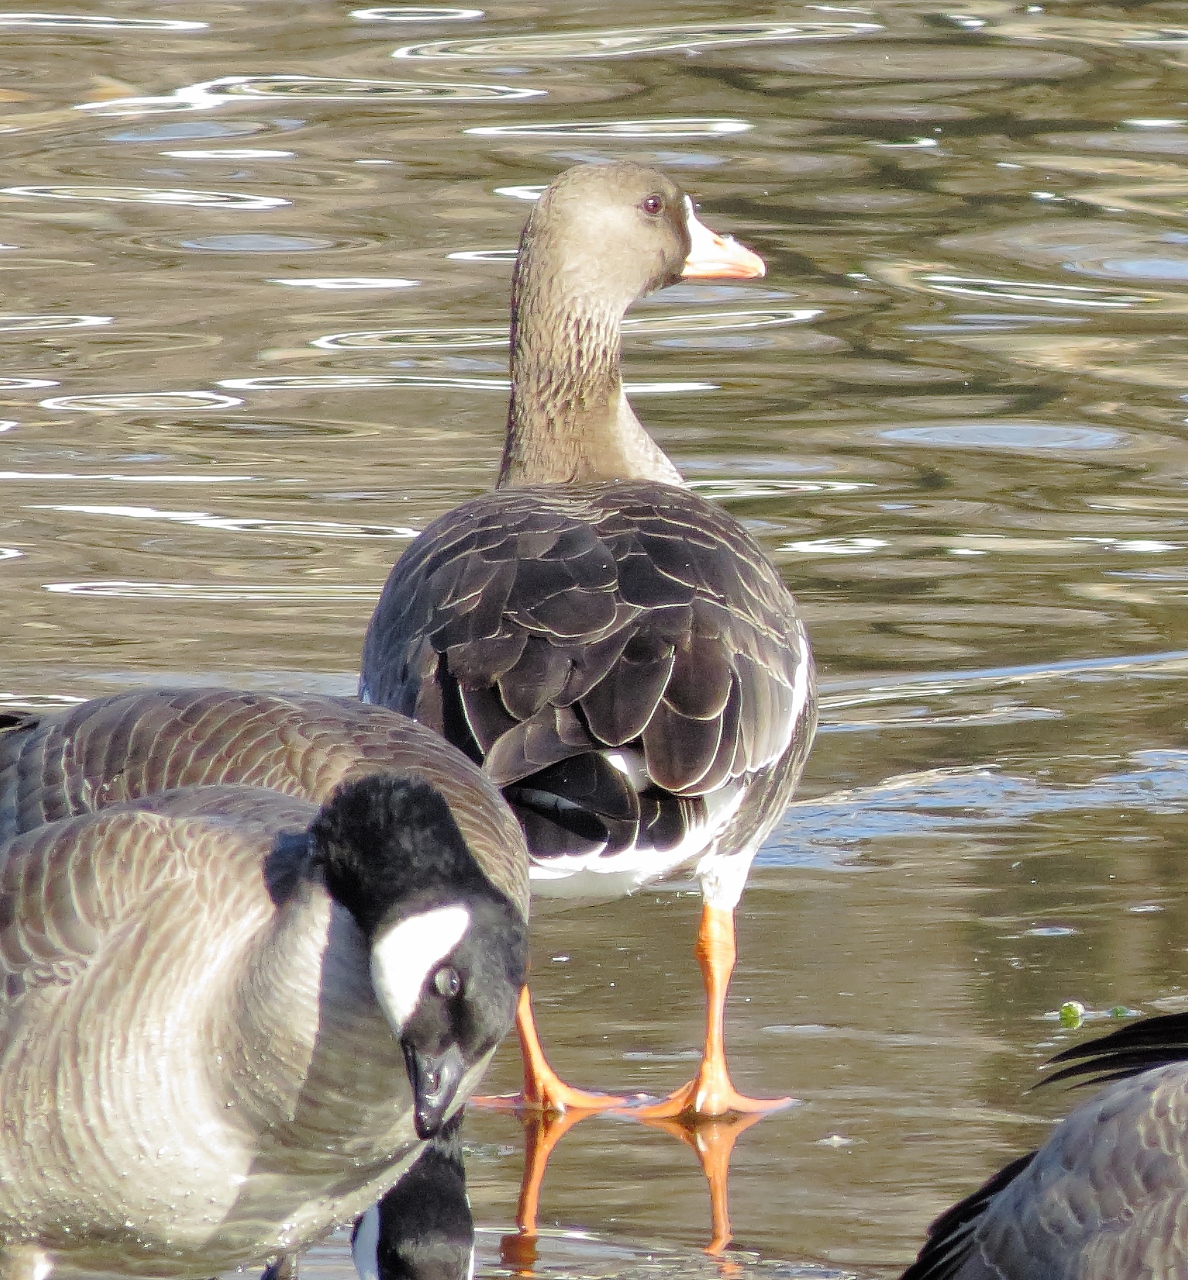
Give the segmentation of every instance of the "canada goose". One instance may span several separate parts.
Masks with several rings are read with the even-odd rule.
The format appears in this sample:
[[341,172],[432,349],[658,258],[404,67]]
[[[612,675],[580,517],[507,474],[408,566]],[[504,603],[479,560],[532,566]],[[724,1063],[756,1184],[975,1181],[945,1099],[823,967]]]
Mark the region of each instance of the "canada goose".
[[473,1280],[475,1259],[473,1218],[466,1192],[465,1172],[460,1134],[461,1112],[454,1115],[395,1187],[357,1220],[352,1236],[352,1254],[360,1280]]
[[[761,258],[700,224],[688,197],[665,175],[630,163],[570,168],[543,193],[524,228],[511,289],[511,400],[501,469],[495,491],[454,508],[429,526],[396,562],[370,623],[363,652],[360,697],[407,713],[454,742],[500,786],[528,836],[534,891],[563,896],[614,896],[694,861],[705,901],[695,952],[704,973],[708,1008],[703,1062],[694,1080],[642,1114],[707,1117],[780,1105],[743,1097],[729,1082],[723,1046],[724,1003],[735,954],[733,913],[757,848],[781,815],[802,771],[817,719],[809,642],[792,597],[772,564],[737,520],[685,487],[679,472],[642,427],[622,391],[619,322],[632,301],[683,278],[750,278],[765,273]],[[617,1100],[569,1089],[552,1073],[539,1050],[526,994],[517,1017],[525,1059],[525,1100],[550,1109],[603,1105]]]
[[[184,835],[196,852],[211,844],[230,863],[218,893],[237,891],[259,915],[261,839],[271,840],[281,823],[306,828],[316,809],[300,796],[322,798],[348,777],[363,788],[381,785],[375,774],[388,766],[423,778],[442,830],[447,827],[466,876],[454,869],[453,893],[515,904],[512,932],[505,938],[480,927],[478,915],[465,934],[486,941],[512,987],[499,989],[498,1007],[485,1000],[470,1034],[493,1022],[507,1031],[524,962],[524,919],[527,902],[526,856],[520,830],[495,791],[470,763],[428,731],[394,714],[347,699],[252,694],[222,690],[153,690],[93,701],[60,716],[28,716],[0,736],[0,860],[0,878],[38,863],[19,853],[32,842],[59,850],[54,864],[67,877],[88,841],[93,848],[88,867],[123,856],[110,870],[109,898],[127,873],[150,873],[154,856],[167,859],[180,841],[162,827],[163,818],[188,820]],[[434,1085],[434,1064],[419,1068],[415,1055],[403,1063],[389,1026],[376,1018],[374,995],[367,1016],[384,1041],[383,1061],[396,1060],[402,1079],[417,1078],[423,1103],[412,1124],[429,1136],[454,1098],[458,1059],[451,1055]],[[326,1226],[356,1211],[397,1178],[416,1152],[416,1140],[390,1152],[383,1166],[366,1165],[371,1189],[355,1188],[347,1203],[321,1197],[334,1210]],[[57,908],[64,880],[56,871],[46,882],[47,902],[32,897],[10,927],[36,935],[35,913]],[[426,1233],[415,1224],[403,1225],[388,1211],[381,1243],[392,1254]],[[453,1120],[425,1149],[431,1166],[439,1142],[446,1158],[459,1158]],[[42,1252],[31,1245],[13,1245],[37,1275],[48,1274]],[[293,1252],[311,1239],[311,1222],[289,1232],[283,1253]],[[0,1052],[0,1080],[8,1115],[15,1095],[4,1071],[11,1049]],[[347,1094],[323,1071],[306,1081],[307,1094],[326,1087]],[[433,950],[446,934],[436,927],[419,953],[433,970]],[[431,823],[416,849],[431,858],[439,834]],[[201,1253],[204,1275],[221,1265],[212,1244]],[[0,1257],[5,1276],[21,1274],[13,1253]],[[5,1204],[0,1186],[0,1239],[15,1240],[4,1221]],[[14,960],[0,928],[0,963]],[[183,980],[188,953],[184,949],[172,974]],[[317,1056],[333,1055],[334,1042],[318,1043]],[[416,835],[416,826],[396,832],[408,845]],[[127,824],[142,832],[143,840],[128,842]],[[268,865],[288,865],[277,846]],[[460,1099],[474,1085],[475,1071],[469,1071]],[[103,808],[101,817],[63,819]],[[460,1010],[470,1009],[470,995],[455,998]],[[258,786],[194,785],[248,781]],[[165,981],[150,975],[145,992]],[[0,1036],[4,1036],[4,1003],[0,1000]],[[360,900],[354,910],[365,916],[370,907]],[[175,1260],[164,1272],[187,1270]],[[278,1253],[277,1238],[263,1252]],[[306,981],[307,998],[317,986]],[[82,1239],[77,1228],[67,1238]]]
[[1108,1085],[1065,1118],[1039,1149],[1015,1160],[933,1223],[919,1256],[901,1280],[1167,1280],[1188,1275],[1188,1129],[1184,1118],[1188,1097],[1188,1015],[1176,1014],[1138,1020],[1104,1037],[1062,1052],[1052,1061],[1069,1064],[1042,1083],[1085,1077],[1080,1083]]
[[0,1009],[0,1093],[6,1104],[0,1144],[0,1229],[7,1275],[55,1269],[197,1276],[300,1247],[364,1209],[387,1190],[474,1087],[498,1041],[510,1027],[526,960],[522,912],[484,876],[439,794],[422,782],[379,774],[345,784],[323,808],[259,788],[188,788],[35,828],[4,845],[0,870],[6,925],[0,931],[7,997]]

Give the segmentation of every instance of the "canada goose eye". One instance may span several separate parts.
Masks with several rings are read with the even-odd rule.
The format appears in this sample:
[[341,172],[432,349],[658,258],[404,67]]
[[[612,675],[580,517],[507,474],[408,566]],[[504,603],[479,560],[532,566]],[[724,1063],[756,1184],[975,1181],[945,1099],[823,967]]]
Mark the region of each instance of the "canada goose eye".
[[460,994],[462,987],[461,977],[453,967],[447,965],[438,969],[434,976],[434,988],[438,995],[447,999],[453,999]]
[[659,193],[650,193],[641,201],[640,206],[644,213],[651,217],[659,215],[664,209],[664,199]]

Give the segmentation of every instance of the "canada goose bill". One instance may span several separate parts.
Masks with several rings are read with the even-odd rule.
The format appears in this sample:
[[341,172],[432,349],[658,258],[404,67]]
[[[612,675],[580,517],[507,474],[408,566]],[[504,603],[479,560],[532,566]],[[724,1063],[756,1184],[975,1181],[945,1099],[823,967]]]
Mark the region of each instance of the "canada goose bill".
[[[411,715],[461,748],[502,790],[528,837],[534,893],[575,898],[611,898],[692,863],[701,882],[705,906],[695,951],[707,986],[707,1020],[702,1065],[695,1079],[640,1115],[694,1118],[761,1111],[788,1101],[751,1099],[734,1089],[726,1068],[722,1019],[734,954],[733,914],[755,852],[782,813],[803,768],[817,720],[813,667],[804,625],[778,571],[736,519],[686,488],[678,470],[641,425],[622,390],[619,325],[628,306],[656,288],[688,278],[755,279],[766,270],[758,255],[701,224],[686,193],[659,171],[626,163],[570,168],[541,195],[524,228],[513,277],[511,313],[511,393],[503,458],[495,490],[445,513],[414,541],[392,570],[370,623],[363,651],[360,697]],[[526,1063],[523,1102],[549,1110],[608,1106],[624,1099],[570,1088],[553,1073],[539,1048],[526,994],[517,1019]]]
[[1184,1103],[1188,1082],[1188,1014],[1175,1014],[1135,1020],[1108,1035],[1064,1051],[1052,1060],[1063,1067],[1040,1082],[1069,1081],[1106,1087],[1061,1120],[1043,1146],[1015,1160],[933,1223],[917,1259],[901,1280],[1141,1280],[1188,1275],[1184,1206],[1188,1197],[1188,1130],[1184,1122]]
[[[296,1251],[374,1204],[415,1161],[427,1138],[443,1140],[513,1017],[526,963],[526,857],[520,832],[493,788],[459,754],[400,716],[349,701],[167,689],[103,700],[0,734],[0,791],[7,834],[0,844],[0,970],[0,1081],[7,1121],[0,1139],[0,1274],[17,1278],[85,1273],[201,1276]],[[259,767],[298,792],[311,781],[345,773],[321,807],[298,795],[223,781]],[[380,771],[367,754],[407,751],[413,743],[424,772],[437,772],[452,788]],[[199,781],[154,792],[149,784],[177,774],[206,774]],[[45,809],[78,807],[80,813],[45,820]],[[195,726],[203,724],[205,751],[193,751]],[[488,845],[476,850],[465,830],[480,831]],[[131,800],[115,792],[141,785],[147,793]]]

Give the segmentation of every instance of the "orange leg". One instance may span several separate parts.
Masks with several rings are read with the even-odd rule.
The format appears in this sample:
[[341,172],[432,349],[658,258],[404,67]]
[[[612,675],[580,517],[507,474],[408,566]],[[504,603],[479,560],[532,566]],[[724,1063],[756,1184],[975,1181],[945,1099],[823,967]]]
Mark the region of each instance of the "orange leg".
[[693,1080],[658,1103],[631,1108],[632,1114],[642,1119],[680,1118],[695,1121],[733,1115],[764,1113],[789,1105],[794,1099],[754,1099],[736,1092],[730,1080],[724,1050],[724,1018],[726,998],[736,955],[733,912],[706,904],[703,911],[694,953],[702,972],[707,998],[706,1034],[701,1066]]
[[517,1008],[516,1023],[523,1059],[524,1081],[522,1094],[500,1098],[484,1097],[471,1099],[471,1104],[491,1108],[517,1110],[528,1109],[560,1115],[570,1110],[589,1112],[622,1105],[626,1100],[618,1096],[579,1090],[564,1083],[548,1063],[536,1030],[528,987],[524,986],[521,991]]
[[724,1120],[706,1120],[692,1126],[678,1119],[650,1119],[645,1122],[679,1138],[694,1150],[707,1180],[710,1194],[712,1223],[712,1238],[705,1251],[712,1255],[720,1255],[733,1240],[728,1203],[728,1175],[734,1144],[741,1133],[764,1118],[762,1112]]

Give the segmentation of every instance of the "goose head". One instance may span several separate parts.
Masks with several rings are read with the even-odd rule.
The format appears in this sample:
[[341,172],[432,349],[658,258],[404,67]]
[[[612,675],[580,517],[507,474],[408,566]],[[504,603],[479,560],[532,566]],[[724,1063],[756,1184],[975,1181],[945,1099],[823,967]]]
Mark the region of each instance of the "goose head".
[[443,798],[430,784],[402,777],[378,775],[342,785],[309,828],[313,855],[331,895],[352,914],[367,942],[372,984],[379,1006],[401,1044],[413,1097],[415,1130],[421,1139],[433,1138],[448,1117],[459,1088],[471,1068],[482,1062],[511,1028],[527,965],[526,922],[517,907],[485,877]]
[[751,279],[765,274],[763,259],[730,238],[719,236],[697,218],[692,200],[666,174],[637,164],[579,165],[560,175],[540,196],[523,231],[513,277],[511,315],[511,403],[500,485],[642,478],[680,483],[679,473],[642,428],[622,393],[620,323],[630,304],[656,289],[686,279]]

